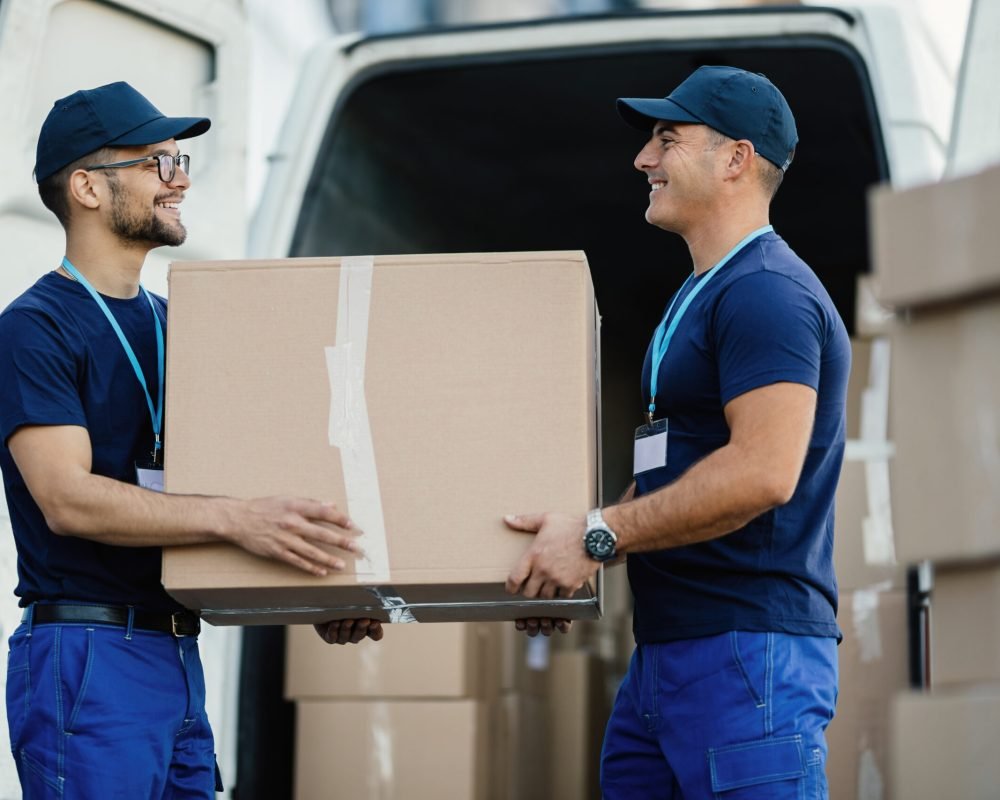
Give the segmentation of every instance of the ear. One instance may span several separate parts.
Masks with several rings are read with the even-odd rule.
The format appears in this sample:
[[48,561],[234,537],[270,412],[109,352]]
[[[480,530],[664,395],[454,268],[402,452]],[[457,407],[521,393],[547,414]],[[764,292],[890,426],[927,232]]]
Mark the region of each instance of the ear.
[[77,203],[89,209],[97,209],[101,204],[105,188],[96,184],[91,173],[86,170],[80,169],[73,172],[68,178],[68,192],[71,201]]
[[732,143],[732,147],[730,151],[730,158],[726,168],[729,177],[735,179],[750,169],[755,154],[755,150],[752,143],[745,139],[741,139]]

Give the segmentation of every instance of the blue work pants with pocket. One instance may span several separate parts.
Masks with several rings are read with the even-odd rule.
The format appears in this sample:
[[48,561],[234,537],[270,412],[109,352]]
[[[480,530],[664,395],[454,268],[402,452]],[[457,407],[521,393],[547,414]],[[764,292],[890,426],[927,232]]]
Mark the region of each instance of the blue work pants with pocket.
[[828,796],[825,769],[827,750],[824,731],[833,716],[837,697],[837,644],[833,638],[735,631],[706,638],[638,645],[618,694],[606,731],[601,767],[601,784],[605,800],[825,800]]
[[217,776],[213,736],[205,711],[205,684],[196,637],[176,638],[170,634],[88,623],[32,625],[30,621],[21,624],[9,639],[6,698],[11,745],[25,800],[170,800],[214,798]]

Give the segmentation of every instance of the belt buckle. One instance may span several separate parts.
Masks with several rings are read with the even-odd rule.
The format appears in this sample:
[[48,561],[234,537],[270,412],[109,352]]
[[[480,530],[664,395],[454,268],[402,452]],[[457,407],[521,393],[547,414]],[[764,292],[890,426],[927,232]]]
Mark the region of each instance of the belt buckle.
[[196,618],[193,626],[193,630],[185,630],[186,624],[189,620],[185,618],[188,614],[185,612],[175,612],[171,614],[171,629],[172,635],[176,638],[185,638],[193,635],[197,635],[200,631],[200,624]]

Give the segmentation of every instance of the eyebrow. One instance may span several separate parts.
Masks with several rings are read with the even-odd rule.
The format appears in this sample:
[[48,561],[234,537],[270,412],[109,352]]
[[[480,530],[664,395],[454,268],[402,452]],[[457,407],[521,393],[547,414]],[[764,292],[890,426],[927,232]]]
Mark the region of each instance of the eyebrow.
[[676,135],[677,133],[675,126],[673,124],[665,122],[657,122],[654,128],[654,135],[658,136],[665,134]]
[[148,153],[147,156],[170,155],[176,157],[181,154],[180,153],[179,147],[176,151],[172,151],[166,148],[160,148],[156,150]]

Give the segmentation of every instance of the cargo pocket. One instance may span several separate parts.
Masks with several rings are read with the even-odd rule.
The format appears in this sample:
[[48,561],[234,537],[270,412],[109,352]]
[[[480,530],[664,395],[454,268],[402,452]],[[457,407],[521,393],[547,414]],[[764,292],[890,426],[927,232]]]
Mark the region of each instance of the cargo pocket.
[[718,800],[749,800],[753,798],[767,798],[771,800],[800,800],[805,797],[806,759],[801,735],[794,735],[740,743],[707,750],[713,792]]
[[16,634],[11,637],[7,663],[6,701],[10,742],[12,753],[16,753],[20,743],[22,729],[30,707],[31,686],[30,665],[30,639],[20,634]]

